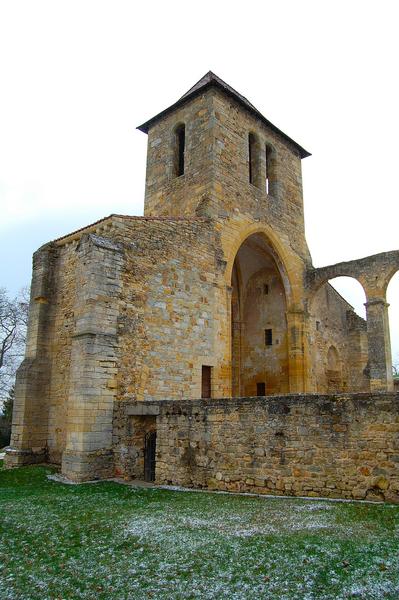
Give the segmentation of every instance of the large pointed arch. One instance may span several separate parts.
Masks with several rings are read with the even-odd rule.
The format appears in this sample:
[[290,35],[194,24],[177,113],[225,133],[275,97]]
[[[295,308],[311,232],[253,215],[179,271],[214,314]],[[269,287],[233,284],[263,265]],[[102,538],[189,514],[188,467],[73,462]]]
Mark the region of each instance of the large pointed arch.
[[287,310],[286,290],[290,289],[289,279],[283,264],[262,231],[256,231],[244,238],[235,256],[230,283],[231,288],[231,356],[232,390],[233,395],[255,396],[284,393],[289,392],[288,339]]
[[304,266],[302,260],[296,255],[287,251],[286,247],[282,244],[279,238],[271,228],[266,223],[252,223],[241,228],[234,237],[233,242],[228,238],[225,244],[228,248],[224,251],[227,258],[227,264],[225,272],[225,280],[227,286],[231,286],[232,274],[235,260],[238,252],[245,241],[253,235],[257,234],[262,237],[270,250],[278,268],[284,284],[288,310],[302,305],[303,301],[303,274]]

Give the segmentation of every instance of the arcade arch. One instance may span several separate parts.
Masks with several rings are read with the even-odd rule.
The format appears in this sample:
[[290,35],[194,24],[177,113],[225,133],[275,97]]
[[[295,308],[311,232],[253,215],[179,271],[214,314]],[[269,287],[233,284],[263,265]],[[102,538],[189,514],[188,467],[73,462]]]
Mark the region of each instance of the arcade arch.
[[309,337],[311,381],[313,389],[320,393],[332,393],[348,391],[367,391],[369,387],[367,330],[365,305],[366,296],[363,288],[359,281],[351,277],[337,277],[322,284],[311,298],[309,308]]
[[399,271],[397,271],[390,280],[387,287],[386,298],[388,305],[390,340],[391,352],[393,369],[394,381],[396,383],[395,388],[399,390],[399,325]]

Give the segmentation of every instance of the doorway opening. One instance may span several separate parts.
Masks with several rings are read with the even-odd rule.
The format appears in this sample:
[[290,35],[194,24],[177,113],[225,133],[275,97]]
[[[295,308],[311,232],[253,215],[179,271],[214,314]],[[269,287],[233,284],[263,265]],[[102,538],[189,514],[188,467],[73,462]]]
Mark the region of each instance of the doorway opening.
[[144,480],[147,482],[155,482],[156,452],[156,431],[152,431],[147,433],[145,437],[144,458]]
[[156,416],[152,415],[133,415],[129,418],[127,430],[127,442],[130,449],[129,455],[129,465],[128,469],[131,479],[150,481],[155,481],[156,459]]

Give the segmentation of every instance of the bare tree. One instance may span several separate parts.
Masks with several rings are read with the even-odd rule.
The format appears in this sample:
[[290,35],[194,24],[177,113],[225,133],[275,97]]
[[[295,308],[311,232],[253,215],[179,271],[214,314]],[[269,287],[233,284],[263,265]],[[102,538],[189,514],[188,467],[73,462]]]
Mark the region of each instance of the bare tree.
[[15,394],[15,389],[13,385],[9,390],[7,398],[4,401],[2,411],[2,415],[0,412],[0,449],[9,444],[11,434],[12,420],[13,406]]
[[29,304],[26,288],[21,291],[16,298],[10,299],[5,288],[0,288],[0,404],[7,397],[8,393],[14,382],[16,371],[22,359],[24,354]]

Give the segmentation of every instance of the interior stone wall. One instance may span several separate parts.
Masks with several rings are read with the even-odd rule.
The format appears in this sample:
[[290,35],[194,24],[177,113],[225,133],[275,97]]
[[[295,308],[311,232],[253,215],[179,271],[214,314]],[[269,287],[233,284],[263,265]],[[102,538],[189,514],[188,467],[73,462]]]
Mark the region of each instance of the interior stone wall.
[[[257,382],[264,382],[267,395],[278,393],[287,393],[289,389],[288,374],[287,339],[286,306],[283,285],[276,269],[266,268],[255,273],[249,280],[244,293],[243,304],[242,337],[241,388],[243,395],[257,396]],[[267,346],[265,342],[265,329],[272,329],[272,343]],[[268,285],[268,294],[264,292],[264,285]]]
[[[368,391],[370,386],[367,370],[368,355],[367,350],[367,326],[366,321],[356,314],[351,306],[330,284],[325,283],[317,292],[312,300],[310,307],[309,332],[311,355],[310,377],[312,382],[312,388],[320,393],[348,391]],[[338,354],[334,365],[330,364],[329,357],[334,353]]]
[[399,395],[392,393],[359,393],[334,395],[294,395],[263,398],[243,398],[202,401],[160,402],[157,420],[157,456],[156,479],[158,483],[257,493],[338,498],[399,501]]

